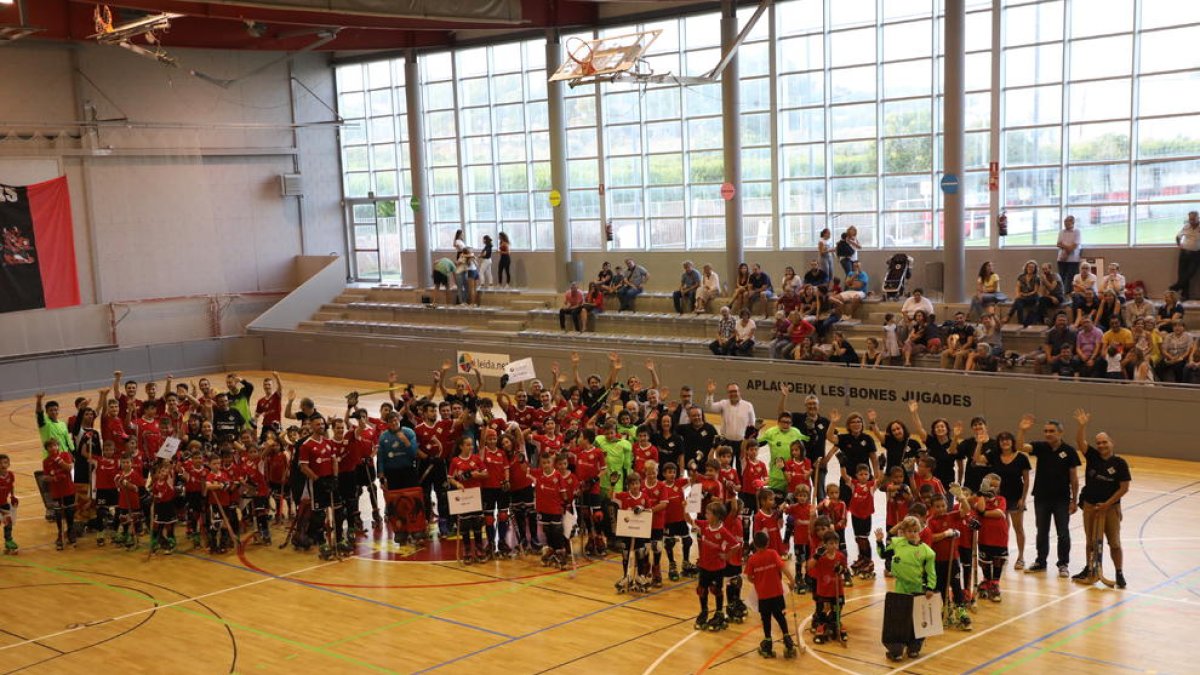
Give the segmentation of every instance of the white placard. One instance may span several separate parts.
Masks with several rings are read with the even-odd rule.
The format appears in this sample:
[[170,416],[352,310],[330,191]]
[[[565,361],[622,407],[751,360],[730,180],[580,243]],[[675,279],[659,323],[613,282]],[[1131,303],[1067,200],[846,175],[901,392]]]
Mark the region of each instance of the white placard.
[[508,375],[510,383],[517,383],[534,379],[536,376],[533,362],[531,358],[527,358],[512,362],[504,366],[504,373]]
[[446,493],[448,502],[449,512],[452,515],[457,515],[482,511],[482,502],[481,489],[477,487],[460,490],[449,491]]
[[702,512],[703,494],[702,488],[698,484],[691,487],[685,502],[685,513],[698,514]]
[[652,533],[653,515],[651,511],[643,511],[639,514],[635,514],[633,510],[618,510],[615,531],[617,536],[645,539],[649,539]]
[[168,460],[173,459],[179,448],[181,443],[179,438],[173,436],[165,439],[157,453],[156,457]]
[[915,638],[919,639],[943,634],[942,614],[943,604],[941,596],[935,593],[932,597],[928,598],[922,595],[913,597],[913,628]]
[[506,354],[471,352],[458,351],[456,360],[457,366],[456,371],[460,376],[471,372],[473,368],[477,368],[483,376],[499,377],[505,373],[505,369],[510,361],[510,356]]

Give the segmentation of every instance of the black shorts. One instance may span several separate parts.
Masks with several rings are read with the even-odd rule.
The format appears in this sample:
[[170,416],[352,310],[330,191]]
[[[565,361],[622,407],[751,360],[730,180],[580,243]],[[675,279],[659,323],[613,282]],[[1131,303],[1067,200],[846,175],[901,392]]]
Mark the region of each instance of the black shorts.
[[532,486],[527,487],[519,490],[513,491],[511,500],[513,504],[522,505],[532,505],[534,502],[534,490]]
[[496,507],[499,502],[500,496],[503,491],[499,488],[482,487],[481,492],[482,500],[484,512],[491,513]]
[[664,530],[662,529],[652,529],[650,541],[660,542],[663,540]]
[[723,571],[724,577],[731,578],[739,577],[742,572],[742,565],[727,564]]
[[698,585],[702,588],[714,588],[719,591],[723,585],[724,573],[724,568],[719,570],[707,570],[700,567],[698,577]]
[[809,544],[794,544],[793,549],[795,556],[796,563],[807,561],[810,557]]
[[159,502],[154,505],[154,524],[174,524],[177,520],[176,509],[173,500],[166,502]]
[[118,506],[119,498],[119,494],[117,488],[96,489],[96,500],[97,506],[106,508]]
[[870,537],[871,521],[871,517],[859,518],[851,515],[851,524],[855,537]]
[[786,606],[784,596],[780,595],[769,598],[759,598],[758,605],[758,611],[762,614],[773,614],[777,612],[783,612]]
[[284,495],[284,487],[282,483],[269,483],[269,487],[271,496],[276,497]]
[[194,514],[201,513],[206,503],[203,493],[199,492],[189,492],[184,494],[188,510]]
[[667,523],[665,527],[665,534],[669,537],[673,537],[678,538],[683,537],[685,538],[691,535],[687,524],[685,521],[678,521],[673,523]]
[[582,493],[577,498],[576,502],[579,507],[591,509],[598,509],[601,505],[601,495],[598,493]]
[[742,514],[753,514],[757,508],[757,495],[752,493],[739,492],[738,496],[743,506]]
[[562,526],[563,518],[563,514],[553,514],[538,512],[538,520],[545,526],[556,525],[560,527]]
[[435,270],[432,274],[433,282],[435,287],[440,286],[444,286],[449,287],[449,280],[447,276],[443,273]]

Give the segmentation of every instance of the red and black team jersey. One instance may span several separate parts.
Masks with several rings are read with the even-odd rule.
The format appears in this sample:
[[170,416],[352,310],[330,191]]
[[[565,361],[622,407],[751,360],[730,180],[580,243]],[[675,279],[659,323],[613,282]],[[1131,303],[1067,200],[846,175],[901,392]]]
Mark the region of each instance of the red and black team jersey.
[[147,420],[143,418],[139,418],[133,421],[138,444],[139,455],[148,463],[152,463],[154,457],[164,440],[160,427],[158,419]]
[[43,471],[47,481],[51,498],[58,499],[75,494],[73,479],[73,457],[69,451],[61,450],[46,457],[43,461]]
[[[230,484],[233,480],[230,473],[222,468],[221,470],[213,471],[209,471],[205,478],[206,483]],[[216,503],[222,506],[227,506],[231,503],[229,490],[225,489],[213,488],[207,492]],[[122,495],[122,500],[124,499],[124,495]]]
[[244,461],[240,467],[241,475],[244,482],[248,482],[253,488],[254,495],[258,497],[266,497],[270,495],[270,488],[268,484],[267,478],[262,471],[259,463],[254,461]]
[[552,418],[557,419],[557,414],[558,410],[553,405],[549,408],[536,408],[530,415],[531,424],[533,429],[540,431],[543,429],[545,421]]
[[284,451],[281,450],[271,453],[266,460],[267,474],[267,478],[270,483],[277,484],[282,484],[286,475],[289,461],[288,457]]
[[553,515],[559,515],[563,513],[565,496],[563,492],[563,486],[560,475],[556,471],[549,474],[539,471],[533,478],[535,489],[535,508],[537,512]]
[[812,504],[807,502],[803,503],[795,503],[789,506],[787,511],[793,520],[793,529],[794,543],[798,545],[808,545],[810,537],[810,528],[814,515],[814,508]]
[[509,464],[508,459],[503,450],[499,448],[488,448],[484,447],[482,458],[484,469],[488,474],[483,481],[483,487],[489,489],[499,489],[504,482]]
[[932,486],[935,494],[946,494],[945,489],[941,481],[937,478],[932,476],[928,478],[924,478],[919,475],[915,475],[913,478],[918,495],[923,486],[928,485]]
[[327,438],[311,437],[301,444],[299,461],[301,465],[307,464],[312,472],[318,477],[332,476],[335,470],[333,464],[335,449],[333,442]]
[[529,406],[518,408],[515,406],[507,406],[505,410],[506,417],[510,420],[516,422],[525,433],[534,427],[536,409]]
[[374,427],[368,424],[357,427],[350,435],[350,439],[351,449],[356,457],[355,468],[365,460],[374,456],[377,449],[379,434]]
[[528,463],[523,451],[517,450],[513,455],[509,461],[509,469],[510,491],[517,492],[526,489],[533,485],[533,477],[531,468]]
[[0,476],[0,506],[8,506],[12,503],[12,499],[14,491],[15,479],[15,473],[11,470]]
[[539,447],[539,457],[554,457],[562,451],[565,442],[562,434],[557,434],[553,436],[547,436],[539,433],[530,436],[531,440],[537,443]]
[[341,441],[333,440],[336,458],[336,470],[338,474],[352,473],[356,471],[360,459],[357,452],[358,446],[354,442],[352,437],[347,434]]
[[128,510],[135,510],[140,508],[139,489],[142,478],[140,471],[132,467],[127,472],[118,472],[117,482],[119,493],[118,508]]
[[820,503],[818,510],[818,514],[828,516],[832,522],[835,530],[843,530],[846,526],[846,522],[847,506],[844,502],[827,499]]
[[[979,532],[979,545],[1007,547],[1009,527],[1006,517],[997,518],[987,517],[980,513],[981,528]],[[1000,495],[984,501],[984,511],[990,511],[995,510],[1006,511],[1006,500]]]
[[262,424],[263,428],[268,428],[281,422],[281,392],[276,391],[269,396],[265,396],[258,399],[255,410],[256,414],[262,415]]
[[742,470],[740,492],[751,494],[756,494],[760,488],[767,484],[768,480],[768,468],[765,463],[757,460],[754,460],[744,463]]
[[889,529],[898,523],[906,517],[909,510],[910,502],[909,498],[903,490],[897,489],[892,491],[886,503],[886,513],[885,520],[886,524]]
[[575,475],[586,494],[598,495],[600,492],[599,477],[605,468],[606,458],[604,451],[598,448],[591,446],[576,451]]
[[842,579],[839,571],[846,568],[846,556],[839,551],[832,559],[822,556],[813,560],[809,565],[809,574],[817,580],[815,596],[825,598],[832,598],[840,596],[842,591]]
[[[669,501],[669,494],[667,488],[666,483],[662,481],[657,481],[652,485],[646,484],[643,489],[646,508],[653,508],[663,502]],[[652,529],[659,530],[664,529],[666,520],[666,508],[654,512],[653,516]]]
[[632,510],[638,508],[644,509],[649,508],[647,495],[644,490],[635,495],[630,492],[621,492],[616,494],[613,499],[619,509],[624,510]]
[[665,481],[660,481],[668,505],[664,512],[664,524],[671,524],[685,521],[685,503],[683,490],[688,484],[688,480],[684,478],[676,478],[673,482]]
[[140,414],[143,402],[135,397],[130,397],[125,394],[120,394],[117,398],[119,405],[119,415],[121,419],[128,419],[130,409],[135,415]]
[[731,532],[722,524],[716,527],[711,524],[706,524],[697,534],[699,545],[699,557],[697,563],[700,568],[709,571],[718,571],[724,569],[727,563],[726,559],[721,557],[723,553],[730,560],[735,550],[741,546],[741,536]]
[[757,595],[760,600],[779,597],[784,594],[781,571],[784,567],[784,563],[779,553],[770,548],[754,552],[747,560],[745,570],[753,584]]
[[120,447],[124,444],[128,436],[128,432],[122,417],[114,417],[105,415],[101,421],[101,425],[102,439],[106,441],[112,441]]
[[107,490],[117,488],[116,480],[119,469],[119,461],[114,457],[104,457],[102,456],[96,459],[95,478],[95,486],[97,490]]
[[635,442],[633,449],[633,470],[640,475],[644,475],[644,469],[646,462],[650,461],[659,462],[659,451],[657,447],[649,443],[643,446]]
[[719,479],[710,479],[706,477],[701,479],[695,484],[702,492],[702,498],[700,518],[705,520],[708,506],[714,499],[719,501],[725,499],[725,492],[723,484]]
[[485,471],[484,460],[478,455],[473,454],[466,457],[456,456],[449,463],[449,474],[463,485],[463,489],[482,487],[485,479],[465,474]]
[[152,483],[151,490],[155,503],[161,504],[173,502],[176,497],[176,493],[173,482],[169,478],[166,480],[156,480]]
[[721,483],[726,496],[730,498],[739,490],[741,482],[740,477],[737,471],[733,466],[723,468],[718,471],[718,479]]
[[768,549],[775,551],[782,555],[786,553],[787,549],[782,539],[782,537],[779,517],[773,513],[765,513],[761,510],[757,510],[754,515],[752,524],[753,532],[765,532],[768,536]]
[[859,519],[868,518],[874,513],[874,495],[876,484],[875,480],[860,481],[855,478],[851,480],[852,495],[849,506],[849,511],[852,516]]
[[568,471],[567,473],[559,473],[560,479],[562,486],[562,490],[565,494],[568,503],[573,501],[579,491],[580,484],[576,476]]
[[[724,521],[725,528],[733,535],[737,537],[741,540],[743,531],[740,513],[730,511]],[[732,552],[727,564],[739,566],[742,564],[742,551],[740,547]]]
[[800,461],[794,460],[788,460],[784,466],[784,473],[787,481],[788,491],[789,494],[794,494],[797,487],[802,484],[811,488],[812,465],[810,460],[806,458]]

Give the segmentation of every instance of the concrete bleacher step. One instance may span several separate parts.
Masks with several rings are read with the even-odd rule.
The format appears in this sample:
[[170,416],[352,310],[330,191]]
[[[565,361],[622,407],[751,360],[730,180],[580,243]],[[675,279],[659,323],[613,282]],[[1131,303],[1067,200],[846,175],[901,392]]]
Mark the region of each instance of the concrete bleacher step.
[[327,322],[323,320],[309,320],[305,321],[300,321],[296,329],[301,332],[318,332],[324,329]]
[[497,331],[508,333],[516,333],[526,328],[526,322],[518,319],[488,319],[487,324],[488,328]]

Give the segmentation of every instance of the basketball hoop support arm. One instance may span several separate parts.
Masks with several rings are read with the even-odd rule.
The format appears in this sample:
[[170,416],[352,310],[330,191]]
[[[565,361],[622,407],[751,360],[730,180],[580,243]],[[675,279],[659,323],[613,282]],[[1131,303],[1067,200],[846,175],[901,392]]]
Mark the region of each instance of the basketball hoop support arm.
[[774,0],[762,0],[738,35],[734,43],[712,70],[701,78],[680,78],[681,82],[687,79],[700,80],[696,83],[714,83],[718,81],[724,70],[767,9],[773,4]]

